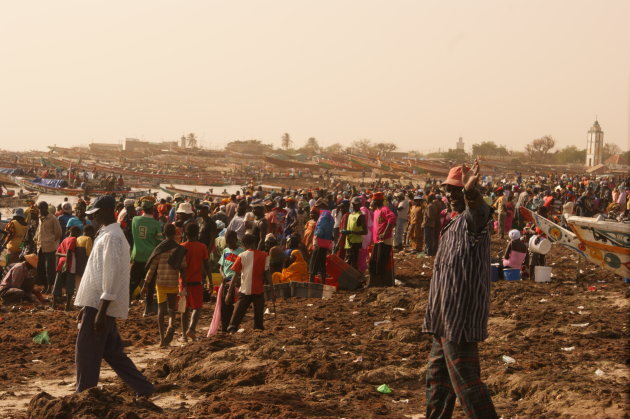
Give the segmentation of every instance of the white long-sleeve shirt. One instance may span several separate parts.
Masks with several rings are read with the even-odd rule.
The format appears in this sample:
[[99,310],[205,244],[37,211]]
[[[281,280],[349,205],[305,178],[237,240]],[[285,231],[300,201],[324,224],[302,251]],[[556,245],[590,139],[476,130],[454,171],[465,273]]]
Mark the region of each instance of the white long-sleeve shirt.
[[122,318],[127,318],[129,305],[130,255],[130,247],[121,228],[118,223],[113,223],[101,228],[94,242],[77,294],[74,304],[81,307],[89,306],[98,309],[102,299],[111,301],[106,314],[111,317]]

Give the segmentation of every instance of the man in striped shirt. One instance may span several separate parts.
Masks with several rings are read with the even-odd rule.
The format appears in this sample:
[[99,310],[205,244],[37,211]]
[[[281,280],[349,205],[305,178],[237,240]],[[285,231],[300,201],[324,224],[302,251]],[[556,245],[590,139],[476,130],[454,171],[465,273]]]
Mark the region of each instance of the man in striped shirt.
[[480,379],[478,343],[486,339],[489,308],[490,280],[490,238],[492,222],[492,210],[484,201],[477,187],[479,179],[479,165],[476,160],[470,171],[463,166],[452,168],[443,186],[452,211],[459,213],[443,228],[435,260],[423,330],[433,335],[433,344],[429,358],[426,381],[427,418],[451,418],[456,397],[468,417],[497,418],[488,388]]

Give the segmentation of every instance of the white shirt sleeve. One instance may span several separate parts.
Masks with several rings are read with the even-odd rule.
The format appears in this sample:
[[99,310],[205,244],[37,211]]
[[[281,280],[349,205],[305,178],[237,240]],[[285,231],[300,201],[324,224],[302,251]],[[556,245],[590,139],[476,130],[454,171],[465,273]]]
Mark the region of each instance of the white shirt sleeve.
[[102,286],[103,292],[100,297],[100,299],[112,301],[117,299],[117,291],[118,287],[116,282],[116,278],[118,275],[118,267],[122,259],[121,250],[121,246],[117,246],[114,240],[109,236],[104,237],[102,266],[103,270],[102,281]]

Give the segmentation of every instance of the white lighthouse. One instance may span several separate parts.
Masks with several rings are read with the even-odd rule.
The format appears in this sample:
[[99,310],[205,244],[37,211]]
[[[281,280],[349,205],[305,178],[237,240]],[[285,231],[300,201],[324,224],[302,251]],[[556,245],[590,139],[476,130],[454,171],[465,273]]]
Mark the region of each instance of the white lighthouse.
[[602,163],[603,143],[604,132],[602,130],[596,118],[596,120],[593,125],[589,130],[587,136],[586,159],[585,164],[587,168],[598,165]]

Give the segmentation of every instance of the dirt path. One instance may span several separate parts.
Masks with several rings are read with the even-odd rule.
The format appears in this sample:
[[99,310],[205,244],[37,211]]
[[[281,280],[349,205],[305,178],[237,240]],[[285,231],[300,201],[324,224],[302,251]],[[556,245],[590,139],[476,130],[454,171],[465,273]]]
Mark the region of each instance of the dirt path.
[[[424,376],[431,339],[419,332],[425,309],[432,261],[412,255],[397,255],[397,277],[404,286],[337,293],[329,300],[293,299],[277,301],[277,317],[265,315],[266,331],[253,333],[251,312],[243,322],[244,333],[217,336],[166,351],[155,348],[155,318],[142,318],[134,305],[128,321],[120,323],[121,335],[133,343],[128,352],[151,380],[161,385],[164,391],[147,402],[136,400],[119,379],[104,371],[104,390],[64,399],[38,398],[28,410],[36,418],[60,411],[77,415],[97,412],[114,403],[141,416],[286,417],[422,417],[424,406]],[[549,259],[554,269],[554,282],[543,284],[501,281],[493,283],[489,339],[480,345],[482,377],[491,389],[498,412],[505,417],[627,417],[630,378],[628,366],[628,328],[629,286],[619,279],[591,265],[584,265],[581,281],[575,282],[576,258],[562,249],[554,249]],[[0,416],[26,415],[25,405],[41,389],[55,396],[72,393],[74,344],[76,325],[71,314],[19,307],[12,311],[10,307],[0,310]],[[51,345],[36,345],[31,338],[43,329],[50,332]],[[203,329],[208,327],[212,304],[208,304],[200,324]],[[385,383],[394,391],[386,396],[375,389]],[[515,363],[505,363],[503,355],[513,358]],[[462,417],[461,409],[456,408],[456,417]]]

